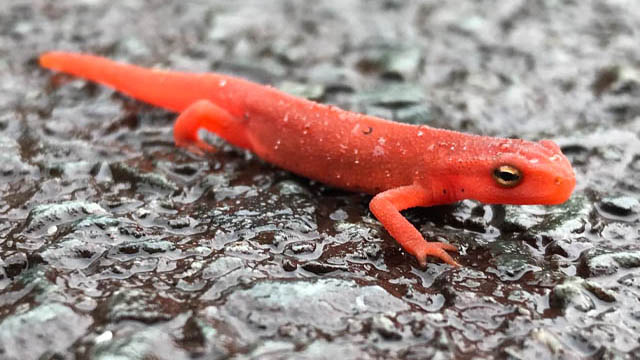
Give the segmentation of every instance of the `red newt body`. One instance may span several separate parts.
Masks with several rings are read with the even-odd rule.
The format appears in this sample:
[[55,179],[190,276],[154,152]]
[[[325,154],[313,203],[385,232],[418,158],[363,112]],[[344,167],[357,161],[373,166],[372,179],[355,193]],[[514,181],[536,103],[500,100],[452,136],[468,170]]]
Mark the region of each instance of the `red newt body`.
[[137,99],[180,113],[174,126],[174,137],[177,145],[212,150],[210,146],[199,139],[197,130],[204,129],[215,133],[236,146],[250,150],[265,160],[293,172],[339,188],[365,192],[375,195],[370,204],[371,211],[395,239],[424,266],[428,255],[435,256],[452,265],[457,265],[446,251],[456,251],[455,246],[444,243],[429,242],[398,212],[411,207],[439,205],[472,198],[486,203],[521,204],[560,204],[568,199],[575,185],[575,177],[572,167],[557,145],[549,140],[537,142],[479,136],[421,126],[408,125],[343,110],[292,96],[272,88],[230,76],[212,73],[198,74],[147,69],[90,55],[56,52],[43,54],[40,60],[42,66],[88,79],[114,88]]

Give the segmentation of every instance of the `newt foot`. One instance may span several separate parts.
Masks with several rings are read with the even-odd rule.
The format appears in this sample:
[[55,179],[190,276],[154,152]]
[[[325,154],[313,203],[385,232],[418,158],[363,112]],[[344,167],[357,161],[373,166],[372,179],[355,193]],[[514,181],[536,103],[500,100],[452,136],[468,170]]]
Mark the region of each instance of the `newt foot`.
[[449,251],[458,252],[457,247],[451,244],[446,243],[434,242],[424,242],[420,247],[415,250],[415,255],[421,267],[425,268],[427,264],[426,256],[431,256],[436,257],[448,264],[456,267],[461,266],[445,251]]
[[217,148],[209,144],[204,141],[197,139],[199,140],[193,141],[186,141],[176,142],[176,146],[183,148],[189,151],[198,155],[203,156],[207,154],[205,153],[210,153],[217,152]]

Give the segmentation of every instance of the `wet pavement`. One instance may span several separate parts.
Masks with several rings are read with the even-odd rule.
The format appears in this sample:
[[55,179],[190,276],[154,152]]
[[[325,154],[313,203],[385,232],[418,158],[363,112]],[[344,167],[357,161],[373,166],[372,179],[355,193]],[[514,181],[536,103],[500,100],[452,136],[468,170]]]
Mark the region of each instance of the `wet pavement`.
[[[640,4],[632,1],[328,1],[318,2],[266,1],[86,1],[5,0],[0,7],[0,359],[284,359],[379,358],[434,359],[635,359],[640,358],[640,48]],[[90,52],[146,66],[228,73],[275,86],[293,94],[398,121],[497,136],[556,140],[575,167],[578,183],[570,201],[554,207],[485,205],[468,200],[452,205],[404,212],[426,238],[457,244],[459,269],[433,261],[424,270],[392,240],[367,209],[370,196],[333,189],[274,167],[209,135],[219,152],[202,156],[174,147],[171,132],[175,115],[140,103],[105,88],[38,68],[37,54],[52,49]]]

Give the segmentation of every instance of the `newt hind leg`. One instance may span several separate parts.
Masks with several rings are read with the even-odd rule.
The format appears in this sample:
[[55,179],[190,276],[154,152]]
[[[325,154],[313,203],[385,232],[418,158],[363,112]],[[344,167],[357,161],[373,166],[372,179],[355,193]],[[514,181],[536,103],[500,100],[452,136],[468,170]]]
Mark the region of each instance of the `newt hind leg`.
[[207,100],[199,100],[188,107],[179,115],[174,124],[174,140],[176,145],[193,149],[200,153],[200,151],[211,152],[216,150],[214,147],[201,140],[198,134],[199,129],[203,129],[215,133],[226,140],[233,145],[251,150],[251,145],[246,135],[246,127],[244,121],[233,116],[228,111],[213,103]]
[[432,198],[432,195],[428,193],[421,187],[417,185],[411,185],[388,190],[375,196],[370,203],[370,209],[375,216],[383,225],[390,234],[407,252],[415,256],[422,267],[426,266],[426,260],[427,256],[434,256],[447,263],[454,266],[458,266],[458,263],[445,251],[457,251],[457,248],[453,245],[445,243],[433,242],[427,242],[420,233],[399,211],[412,207],[436,205]]

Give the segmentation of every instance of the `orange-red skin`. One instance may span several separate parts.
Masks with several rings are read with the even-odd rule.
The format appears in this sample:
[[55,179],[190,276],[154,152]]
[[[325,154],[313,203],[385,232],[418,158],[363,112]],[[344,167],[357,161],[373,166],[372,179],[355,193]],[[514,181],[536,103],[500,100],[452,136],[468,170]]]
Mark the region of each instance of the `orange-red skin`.
[[[547,140],[536,143],[520,140],[485,137],[421,126],[409,125],[351,112],[288,95],[273,88],[230,76],[212,73],[202,74],[152,70],[89,55],[58,52],[51,52],[41,56],[41,66],[76,75],[114,88],[135,98],[169,110],[182,113],[173,129],[177,144],[187,146],[192,143],[207,149],[207,145],[197,139],[197,129],[202,128],[215,132],[235,145],[248,149],[267,161],[293,172],[339,188],[376,194],[371,204],[372,211],[399,242],[424,265],[426,255],[435,255],[452,264],[456,264],[445,252],[435,249],[436,245],[448,250],[456,250],[449,244],[426,243],[422,237],[398,212],[404,208],[449,203],[468,198],[490,203],[535,204],[556,204],[564,202],[570,195],[575,185],[575,177],[571,166],[555,143]],[[504,164],[515,165],[523,174],[522,184],[510,189],[499,186],[491,176],[493,169]]]

